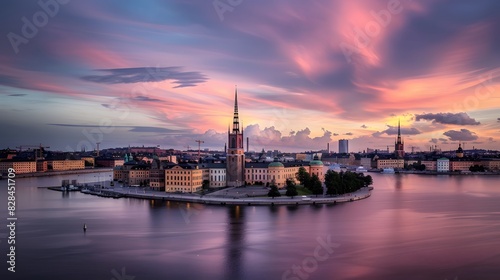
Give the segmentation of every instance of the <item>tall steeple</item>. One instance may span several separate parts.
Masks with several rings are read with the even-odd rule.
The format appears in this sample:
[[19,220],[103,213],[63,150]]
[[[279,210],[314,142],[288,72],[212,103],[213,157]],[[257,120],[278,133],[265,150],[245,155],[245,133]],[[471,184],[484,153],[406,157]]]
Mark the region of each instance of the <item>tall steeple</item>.
[[402,140],[401,133],[400,125],[400,121],[398,118],[398,134],[397,139],[395,143],[395,154],[397,158],[403,158],[405,153],[404,150],[404,144]]
[[402,143],[401,136],[400,123],[400,119],[398,119],[398,131],[397,142],[398,144]]
[[240,128],[238,109],[237,92],[237,88],[235,88],[234,112],[233,117],[233,124],[232,131],[228,131],[228,141],[226,161],[226,182],[227,186],[239,186],[244,185],[245,181],[244,173],[245,171],[245,157],[243,145],[243,132]]
[[233,133],[238,132],[240,131],[239,126],[239,120],[238,109],[237,92],[237,88],[235,85],[235,95],[234,108],[233,125]]

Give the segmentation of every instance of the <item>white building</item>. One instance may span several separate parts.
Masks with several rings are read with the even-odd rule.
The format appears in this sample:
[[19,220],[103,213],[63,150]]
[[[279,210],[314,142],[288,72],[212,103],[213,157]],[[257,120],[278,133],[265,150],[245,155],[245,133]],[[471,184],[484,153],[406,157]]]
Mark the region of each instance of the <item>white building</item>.
[[448,158],[443,158],[445,157],[437,159],[437,172],[448,172],[450,169],[450,162]]

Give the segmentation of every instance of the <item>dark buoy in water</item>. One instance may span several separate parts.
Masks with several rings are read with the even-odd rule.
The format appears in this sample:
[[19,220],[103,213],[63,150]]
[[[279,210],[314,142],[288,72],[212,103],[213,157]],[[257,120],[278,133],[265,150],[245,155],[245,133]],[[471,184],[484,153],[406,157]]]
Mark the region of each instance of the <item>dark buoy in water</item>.
[[86,232],[87,228],[86,222],[85,224],[84,222],[83,231]]

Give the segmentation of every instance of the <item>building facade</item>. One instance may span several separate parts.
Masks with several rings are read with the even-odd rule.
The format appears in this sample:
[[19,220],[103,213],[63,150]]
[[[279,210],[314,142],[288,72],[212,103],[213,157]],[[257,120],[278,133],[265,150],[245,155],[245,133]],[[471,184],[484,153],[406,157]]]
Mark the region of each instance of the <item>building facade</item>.
[[198,165],[183,164],[179,164],[165,170],[165,192],[172,192],[191,193],[202,190],[203,178],[203,172]]
[[37,165],[36,161],[23,161],[7,160],[3,160],[5,161],[0,161],[0,173],[6,176],[9,172],[9,168],[10,168],[14,169],[16,174],[29,173],[36,172],[37,170]]
[[449,172],[450,170],[450,160],[447,158],[439,158],[438,160],[437,158],[436,164],[437,168],[436,169],[437,172]]
[[338,149],[339,153],[349,153],[348,144],[348,140],[346,139],[340,139],[338,142],[338,147],[339,145]]
[[81,159],[77,160],[48,160],[47,162],[47,166],[48,170],[59,171],[72,170],[85,169],[85,160]]
[[400,158],[402,159],[377,159],[377,163],[376,168],[378,169],[391,168],[396,169],[400,169],[404,168],[404,159]]

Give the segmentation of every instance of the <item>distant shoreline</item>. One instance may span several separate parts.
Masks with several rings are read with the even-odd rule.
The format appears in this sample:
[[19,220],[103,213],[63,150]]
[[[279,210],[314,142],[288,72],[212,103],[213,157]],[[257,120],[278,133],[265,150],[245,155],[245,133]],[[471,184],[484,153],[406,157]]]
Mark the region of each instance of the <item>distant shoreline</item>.
[[33,177],[54,176],[62,175],[81,174],[95,173],[104,172],[109,172],[113,171],[113,168],[94,168],[92,169],[80,169],[76,170],[54,171],[40,172],[30,173],[26,173],[16,174],[16,178],[27,178]]
[[468,176],[472,175],[487,176],[491,176],[500,175],[500,172],[453,172],[449,171],[447,172],[427,171],[395,171],[395,174],[406,174],[427,175],[458,175],[462,176],[463,175]]
[[115,195],[121,197],[154,200],[184,202],[217,205],[245,205],[249,206],[262,205],[267,205],[271,206],[278,205],[305,205],[328,204],[333,204],[345,202],[351,202],[367,198],[371,196],[371,191],[374,187],[365,187],[355,192],[339,196],[325,197],[315,197],[314,195],[308,196],[306,200],[301,196],[296,196],[292,199],[291,197],[265,198],[261,197],[253,198],[227,198],[188,194],[190,195],[175,194],[158,191],[150,191],[142,193],[138,192],[139,190],[135,188],[121,188],[107,189],[104,190],[110,198]]

